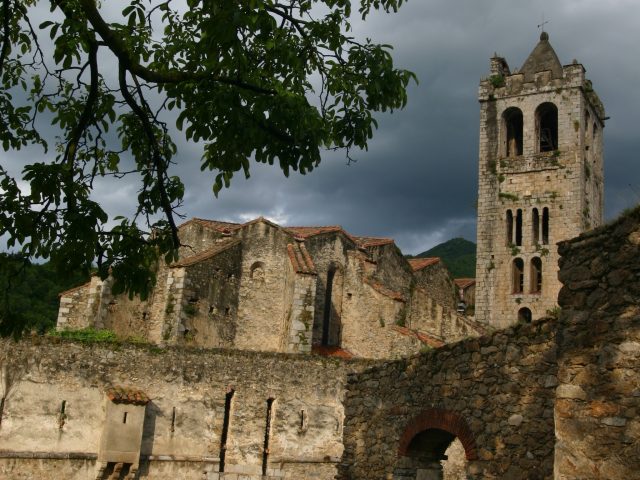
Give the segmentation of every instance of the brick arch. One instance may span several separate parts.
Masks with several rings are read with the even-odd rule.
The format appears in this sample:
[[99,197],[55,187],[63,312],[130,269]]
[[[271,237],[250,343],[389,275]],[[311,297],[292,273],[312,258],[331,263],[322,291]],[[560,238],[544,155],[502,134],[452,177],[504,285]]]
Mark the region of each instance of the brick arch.
[[464,418],[457,414],[447,410],[435,408],[431,408],[424,411],[416,417],[410,420],[400,438],[398,453],[399,456],[406,456],[410,443],[417,434],[429,429],[440,429],[455,435],[461,442],[465,450],[466,460],[477,460],[478,458],[474,435]]

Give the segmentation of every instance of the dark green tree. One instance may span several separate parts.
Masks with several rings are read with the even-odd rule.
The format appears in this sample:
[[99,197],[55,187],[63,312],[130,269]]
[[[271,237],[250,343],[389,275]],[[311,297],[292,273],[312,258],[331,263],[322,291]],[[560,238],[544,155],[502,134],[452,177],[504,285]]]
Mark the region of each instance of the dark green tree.
[[[146,296],[153,281],[153,266],[161,256],[170,261],[176,258],[179,242],[175,221],[185,188],[175,173],[176,146],[170,135],[179,135],[203,145],[201,168],[212,172],[213,193],[217,194],[239,171],[249,177],[250,160],[278,165],[287,176],[291,170],[306,174],[319,164],[323,149],[365,149],[377,123],[372,113],[404,107],[407,99],[406,89],[414,74],[394,67],[389,46],[354,39],[349,32],[352,13],[364,19],[374,10],[395,11],[406,0],[212,0],[131,0],[127,3],[89,0],[0,0],[0,139],[5,153],[37,144],[47,153],[24,168],[20,178],[9,173],[10,154],[4,153],[0,169],[0,234],[26,258],[49,258],[60,272],[87,272],[94,266],[103,278],[111,270],[115,278],[114,291]],[[93,185],[102,177],[122,177],[133,174],[140,180],[135,217],[116,219],[116,226],[106,227],[108,215],[92,197]],[[50,7],[50,20],[36,26],[32,21],[35,12]],[[41,124],[58,128],[55,139],[47,138]]]

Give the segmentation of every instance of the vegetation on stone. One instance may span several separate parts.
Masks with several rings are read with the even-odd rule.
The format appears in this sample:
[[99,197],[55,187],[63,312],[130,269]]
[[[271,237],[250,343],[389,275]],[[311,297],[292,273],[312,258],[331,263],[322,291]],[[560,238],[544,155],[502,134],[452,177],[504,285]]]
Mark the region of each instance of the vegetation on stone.
[[49,332],[49,336],[89,343],[110,342],[117,342],[118,340],[114,332],[107,330],[98,330],[90,328],[79,330],[71,330],[53,331]]

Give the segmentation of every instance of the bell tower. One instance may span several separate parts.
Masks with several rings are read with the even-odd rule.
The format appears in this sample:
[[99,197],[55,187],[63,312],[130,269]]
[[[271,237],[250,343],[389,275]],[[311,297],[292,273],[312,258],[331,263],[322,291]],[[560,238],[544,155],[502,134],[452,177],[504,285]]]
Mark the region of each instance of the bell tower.
[[603,209],[603,130],[605,117],[604,108],[586,76],[584,67],[575,60],[569,65],[562,65],[550,43],[548,33],[542,32],[540,40],[520,69],[512,73],[505,59],[496,55],[491,59],[490,76],[481,80],[479,90],[480,116],[479,169],[476,282],[476,320],[500,329],[519,321],[529,322],[556,308],[560,284],[557,278],[558,264],[557,243],[601,224]]

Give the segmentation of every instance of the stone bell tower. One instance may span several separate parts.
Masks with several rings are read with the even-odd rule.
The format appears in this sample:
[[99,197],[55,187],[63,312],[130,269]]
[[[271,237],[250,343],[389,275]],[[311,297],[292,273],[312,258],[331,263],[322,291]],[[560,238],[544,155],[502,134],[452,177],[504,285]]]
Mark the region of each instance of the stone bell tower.
[[548,33],[542,32],[539,42],[519,70],[511,72],[505,59],[495,55],[491,60],[491,75],[480,82],[479,99],[481,108],[480,129],[476,284],[476,317],[478,321],[500,328],[521,321],[527,322],[540,317],[556,307],[560,284],[557,278],[558,264],[557,243],[601,224],[603,209],[603,130],[605,117],[604,108],[586,76],[584,67],[576,61],[568,65],[562,65],[550,43]]

